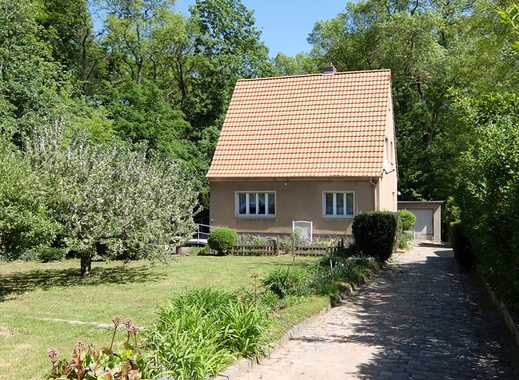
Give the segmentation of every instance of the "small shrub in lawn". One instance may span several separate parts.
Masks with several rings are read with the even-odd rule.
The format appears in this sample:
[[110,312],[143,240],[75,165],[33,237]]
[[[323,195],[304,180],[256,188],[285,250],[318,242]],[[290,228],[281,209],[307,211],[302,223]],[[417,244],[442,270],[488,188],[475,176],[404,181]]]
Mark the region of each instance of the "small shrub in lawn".
[[228,228],[217,228],[210,233],[208,240],[208,244],[211,249],[216,250],[219,255],[225,255],[231,253],[233,247],[236,243],[238,239],[237,233],[233,230]]
[[455,223],[451,224],[450,234],[452,246],[454,251],[455,257],[460,265],[466,268],[473,268],[475,260],[471,244],[466,232],[465,227],[460,221]]
[[357,215],[354,220],[352,229],[355,240],[355,244],[364,255],[371,256],[382,262],[388,260],[393,252],[397,240],[398,228],[398,218],[396,213],[392,212],[370,212]]
[[227,291],[207,288],[189,291],[178,297],[161,309],[158,322],[147,333],[147,344],[150,351],[150,367],[154,376],[169,375],[178,380],[190,380],[205,379],[210,375],[214,375],[236,358],[242,356],[254,357],[264,354],[267,344],[267,329],[269,322],[267,309],[258,303],[253,302],[249,299]]
[[290,295],[299,296],[308,294],[310,291],[310,287],[312,280],[310,272],[304,269],[289,267],[290,268],[277,269],[268,274],[266,278],[263,279],[263,284],[265,288],[276,294],[280,299]]

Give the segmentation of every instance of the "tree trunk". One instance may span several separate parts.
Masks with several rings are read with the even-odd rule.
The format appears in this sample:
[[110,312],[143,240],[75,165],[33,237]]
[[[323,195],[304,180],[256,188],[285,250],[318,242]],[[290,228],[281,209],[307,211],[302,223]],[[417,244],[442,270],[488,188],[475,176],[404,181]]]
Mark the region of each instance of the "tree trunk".
[[89,254],[83,254],[81,257],[81,276],[84,277],[88,277],[90,274],[91,270],[92,256]]

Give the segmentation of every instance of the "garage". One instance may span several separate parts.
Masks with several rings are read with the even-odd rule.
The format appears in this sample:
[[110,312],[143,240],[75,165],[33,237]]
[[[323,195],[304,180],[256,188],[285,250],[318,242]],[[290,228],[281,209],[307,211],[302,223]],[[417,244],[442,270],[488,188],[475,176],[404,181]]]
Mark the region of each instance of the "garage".
[[400,210],[405,209],[413,213],[416,217],[416,223],[414,228],[415,238],[417,240],[441,241],[441,206],[444,201],[398,201],[398,208]]

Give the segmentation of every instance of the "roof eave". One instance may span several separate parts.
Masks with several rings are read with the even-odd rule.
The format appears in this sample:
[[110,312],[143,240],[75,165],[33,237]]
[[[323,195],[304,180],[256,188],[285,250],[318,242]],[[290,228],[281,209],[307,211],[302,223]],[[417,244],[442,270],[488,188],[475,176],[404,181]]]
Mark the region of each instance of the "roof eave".
[[368,181],[375,178],[380,178],[379,175],[349,176],[348,175],[336,176],[216,176],[206,175],[207,179],[210,181],[286,181],[284,182],[293,181],[304,181],[341,180],[348,180],[352,181],[359,180],[363,180]]

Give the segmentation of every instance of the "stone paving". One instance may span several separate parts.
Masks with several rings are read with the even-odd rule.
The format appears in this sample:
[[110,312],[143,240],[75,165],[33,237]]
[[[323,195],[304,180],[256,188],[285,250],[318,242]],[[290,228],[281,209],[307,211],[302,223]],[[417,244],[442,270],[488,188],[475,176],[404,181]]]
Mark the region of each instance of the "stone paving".
[[367,286],[342,306],[332,309],[305,328],[303,335],[274,350],[271,357],[240,378],[244,380],[269,379],[267,380],[410,379],[519,379],[519,373],[516,362],[517,352],[503,324],[479,286],[475,285],[471,277],[459,272],[450,249],[439,247],[417,247],[410,252],[397,256],[390,268],[382,272],[375,281]]

